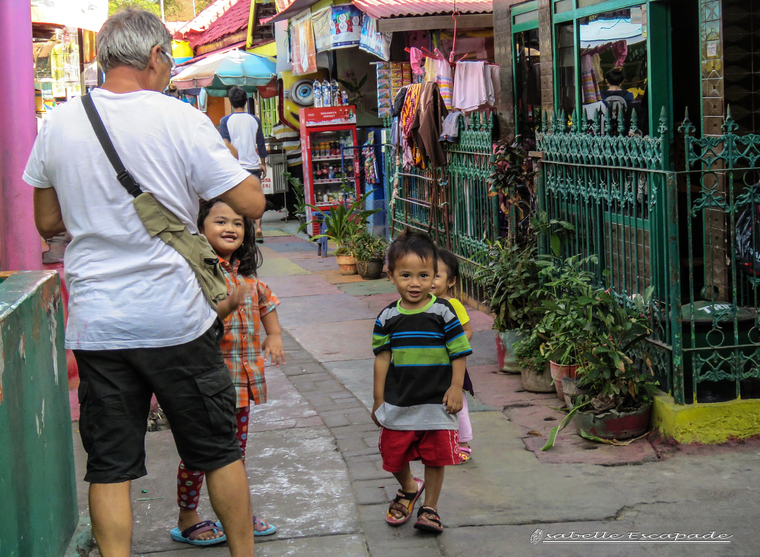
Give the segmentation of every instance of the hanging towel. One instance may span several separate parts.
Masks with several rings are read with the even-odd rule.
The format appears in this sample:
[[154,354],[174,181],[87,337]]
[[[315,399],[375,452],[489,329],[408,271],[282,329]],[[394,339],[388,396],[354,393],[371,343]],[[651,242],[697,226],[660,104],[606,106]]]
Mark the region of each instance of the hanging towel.
[[488,98],[486,89],[484,68],[485,64],[482,60],[473,62],[459,62],[456,64],[453,90],[453,106],[461,110],[466,113],[474,111],[486,104]]
[[408,86],[406,96],[400,117],[400,132],[404,166],[407,167],[419,164],[421,158],[419,152],[415,147],[412,134],[412,125],[416,115],[422,84],[413,84]]
[[581,77],[583,96],[583,104],[588,104],[595,103],[601,100],[601,95],[594,67],[592,54],[586,54],[581,57]]
[[460,120],[463,114],[459,111],[451,111],[443,121],[441,134],[439,140],[442,142],[459,143],[459,134]]
[[501,95],[500,72],[500,66],[493,64],[495,65],[489,65],[488,67],[491,73],[491,77],[493,86],[495,101],[494,107],[501,102]]
[[423,55],[421,50],[415,47],[411,47],[409,50],[411,66],[414,75],[423,75],[423,70],[421,66]]
[[437,66],[438,60],[434,58],[426,57],[424,67],[424,82],[431,82],[436,80]]
[[435,82],[439,84],[439,90],[444,102],[446,108],[450,110],[453,106],[452,101],[452,97],[453,83],[451,66],[446,59],[438,59],[437,61]]
[[440,93],[438,84],[434,82],[424,84],[411,130],[415,146],[419,149],[422,161],[428,156],[434,169],[446,164],[446,155],[439,140],[443,120],[448,113]]

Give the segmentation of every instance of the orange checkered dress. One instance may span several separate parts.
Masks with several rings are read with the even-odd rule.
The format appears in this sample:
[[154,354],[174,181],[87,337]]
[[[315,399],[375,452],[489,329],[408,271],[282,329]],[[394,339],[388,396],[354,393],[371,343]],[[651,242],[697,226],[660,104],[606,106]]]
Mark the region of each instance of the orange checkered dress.
[[251,399],[255,405],[267,402],[267,392],[264,371],[264,360],[261,348],[261,318],[277,308],[280,302],[268,286],[253,276],[238,275],[238,261],[232,265],[220,259],[228,290],[232,291],[233,286],[238,286],[245,280],[252,286],[252,294],[236,311],[232,312],[224,322],[225,329],[221,344],[221,349],[226,363],[229,367],[237,395],[236,409],[251,406]]

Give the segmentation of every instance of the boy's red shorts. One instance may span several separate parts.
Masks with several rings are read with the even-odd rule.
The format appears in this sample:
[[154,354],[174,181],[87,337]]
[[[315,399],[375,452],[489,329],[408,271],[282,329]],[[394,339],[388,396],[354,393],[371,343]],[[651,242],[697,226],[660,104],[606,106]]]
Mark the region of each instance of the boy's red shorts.
[[459,463],[458,448],[458,430],[399,431],[382,428],[379,443],[379,448],[383,462],[383,469],[392,473],[400,472],[408,463],[414,460],[420,460],[426,466],[439,466],[454,465]]

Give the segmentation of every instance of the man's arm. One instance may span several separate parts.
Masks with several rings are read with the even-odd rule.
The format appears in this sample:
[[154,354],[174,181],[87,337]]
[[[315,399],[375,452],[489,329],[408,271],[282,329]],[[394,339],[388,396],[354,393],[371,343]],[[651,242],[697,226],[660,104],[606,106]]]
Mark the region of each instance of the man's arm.
[[256,219],[260,218],[266,207],[266,200],[261,188],[260,179],[250,174],[247,178],[231,189],[220,195],[221,199],[231,207],[237,213],[244,216]]
[[34,188],[33,198],[34,214],[35,224],[40,235],[45,239],[50,238],[58,234],[66,231],[57,194],[54,188]]
[[261,122],[261,121],[258,117],[254,116],[254,118],[258,126],[256,138],[257,148],[257,153],[260,159],[260,168],[262,173],[262,177],[266,177],[267,173],[266,160],[268,153],[266,147],[266,143]]
[[230,151],[233,156],[237,159],[239,159],[238,152],[234,145],[227,139],[224,139],[224,142],[227,147]]

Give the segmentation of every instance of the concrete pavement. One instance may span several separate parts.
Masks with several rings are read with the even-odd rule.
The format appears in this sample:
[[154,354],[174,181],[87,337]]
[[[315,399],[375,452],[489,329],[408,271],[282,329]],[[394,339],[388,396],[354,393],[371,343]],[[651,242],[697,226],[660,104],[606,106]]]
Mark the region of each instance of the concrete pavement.
[[[394,289],[385,279],[370,281],[341,276],[333,258],[317,258],[316,247],[294,233],[298,225],[280,222],[276,213],[265,214],[264,264],[259,273],[279,297],[287,364],[266,370],[270,401],[253,409],[246,464],[255,513],[279,526],[277,535],[256,539],[256,556],[418,557],[593,556],[685,555],[758,556],[756,523],[760,512],[760,442],[754,440],[717,447],[675,446],[656,440],[640,439],[625,448],[594,444],[579,437],[571,426],[561,433],[555,450],[540,452],[548,431],[563,417],[556,396],[523,392],[519,377],[498,373],[490,317],[468,307],[473,324],[475,353],[468,363],[477,395],[470,405],[474,430],[473,457],[467,464],[448,468],[439,507],[446,529],[439,537],[421,534],[408,525],[391,529],[383,518],[397,486],[391,475],[381,470],[376,430],[368,412],[372,401],[372,358],[370,334],[377,312],[395,298]],[[132,494],[135,519],[133,555],[176,557],[229,555],[225,545],[199,549],[172,542],[167,532],[176,524],[175,480],[178,458],[168,430],[147,434],[148,476],[133,483]],[[83,475],[84,456],[77,433],[75,440],[78,479]],[[86,484],[79,482],[80,509],[86,514]],[[712,539],[675,539],[675,534],[711,534]],[[200,514],[214,517],[205,494]],[[642,538],[651,534],[670,535],[673,540]]]

